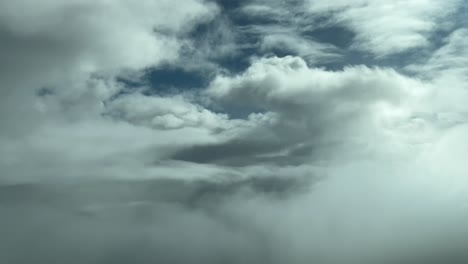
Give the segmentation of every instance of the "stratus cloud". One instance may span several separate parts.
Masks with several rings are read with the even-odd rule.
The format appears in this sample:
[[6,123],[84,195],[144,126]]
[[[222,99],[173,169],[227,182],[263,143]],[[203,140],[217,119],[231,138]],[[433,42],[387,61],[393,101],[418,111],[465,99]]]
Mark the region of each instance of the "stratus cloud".
[[[184,181],[147,180],[143,181],[90,181],[72,185],[30,185],[2,186],[2,196],[5,206],[0,208],[6,214],[0,221],[1,226],[9,235],[9,239],[0,245],[3,249],[0,259],[7,262],[27,263],[31,261],[68,261],[79,264],[83,259],[90,263],[111,263],[134,260],[144,263],[160,262],[185,263],[192,261],[217,264],[220,259],[237,263],[331,263],[427,263],[434,260],[455,263],[466,261],[466,236],[468,229],[466,222],[466,181],[461,177],[453,178],[453,173],[442,175],[430,169],[436,163],[445,166],[454,165],[441,160],[436,154],[432,159],[423,160],[423,166],[403,166],[395,170],[387,161],[344,164],[327,169],[327,179],[315,185],[312,192],[292,188],[293,198],[278,200],[261,194],[258,189],[249,189],[249,184],[237,189],[235,185]],[[440,143],[441,148],[451,148],[449,141]],[[47,230],[48,236],[38,236],[42,230]],[[31,254],[21,254],[25,249]],[[451,137],[456,143],[458,136]],[[19,214],[25,217],[15,218]]]
[[418,47],[424,47],[429,45],[429,36],[436,30],[450,25],[444,24],[444,19],[457,10],[463,2],[459,0],[440,1],[434,0],[400,0],[394,1],[374,0],[342,1],[344,0],[320,1],[310,0],[309,11],[315,14],[320,14],[324,12],[329,12],[337,23],[349,28],[358,34],[354,42],[355,47],[364,51],[370,52],[377,56],[385,56],[401,52]]

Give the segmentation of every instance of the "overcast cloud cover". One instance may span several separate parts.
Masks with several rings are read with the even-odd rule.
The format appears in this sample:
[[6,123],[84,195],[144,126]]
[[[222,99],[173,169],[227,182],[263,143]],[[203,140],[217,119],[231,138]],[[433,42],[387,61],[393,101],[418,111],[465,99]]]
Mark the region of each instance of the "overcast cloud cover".
[[67,0],[0,0],[0,264],[52,263],[172,263],[295,264],[468,263],[468,47],[468,2],[464,0],[243,0],[239,1],[217,0]]

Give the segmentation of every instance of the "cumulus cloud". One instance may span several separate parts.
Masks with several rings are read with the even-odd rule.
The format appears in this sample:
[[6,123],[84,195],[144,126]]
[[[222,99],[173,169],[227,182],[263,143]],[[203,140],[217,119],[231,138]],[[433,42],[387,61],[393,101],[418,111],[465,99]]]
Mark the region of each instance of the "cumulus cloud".
[[[127,1],[110,2],[104,1],[46,1],[39,6],[33,1],[4,1],[0,4],[1,57],[3,58],[0,65],[2,84],[1,92],[2,98],[2,119],[10,121],[4,127],[19,127],[15,119],[29,117],[29,123],[33,123],[39,116],[32,118],[34,109],[29,109],[34,103],[35,90],[45,87],[58,86],[62,89],[66,89],[70,86],[77,87],[76,82],[86,82],[90,74],[106,74],[124,71],[135,71],[177,59],[181,43],[176,39],[179,32],[188,30],[197,21],[209,20],[217,11],[215,6],[201,2],[188,0],[183,2],[183,8],[178,8],[168,1],[143,1],[133,5]],[[12,102],[18,100],[28,100],[24,107],[19,107]]]
[[[430,136],[430,128],[414,125],[416,112],[424,109],[417,109],[420,102],[430,90],[429,86],[420,81],[403,76],[391,69],[377,68],[372,69],[364,66],[349,67],[337,72],[316,68],[309,68],[303,60],[297,57],[279,57],[257,60],[243,75],[233,76],[221,76],[214,80],[207,92],[225,104],[235,104],[239,107],[255,107],[263,111],[270,121],[252,130],[252,135],[246,139],[237,139],[228,144],[236,146],[247,140],[239,149],[241,156],[269,153],[273,155],[269,158],[275,158],[284,163],[291,157],[296,158],[295,153],[302,158],[308,155],[321,159],[334,148],[339,148],[350,144],[360,149],[353,150],[354,155],[369,147],[384,145],[371,143],[383,140],[394,140],[401,141],[399,130],[405,129],[404,135],[410,136],[405,143],[409,143],[417,137]],[[217,156],[230,153],[225,145]],[[248,152],[250,144],[252,152]],[[255,142],[248,142],[251,138]]]
[[[461,2],[409,1],[217,1],[185,0],[180,2],[162,1],[45,1],[40,5],[28,0],[0,2],[0,197],[0,263],[248,263],[467,263],[467,187],[465,161],[467,157],[466,29],[451,15]],[[183,69],[189,75],[196,71],[205,84],[178,87],[175,78],[187,78],[173,69]],[[170,69],[173,75],[163,80],[175,89],[168,93],[150,74]],[[391,56],[411,52],[414,62]],[[337,45],[340,37],[348,45]],[[444,15],[449,21],[438,23]]]

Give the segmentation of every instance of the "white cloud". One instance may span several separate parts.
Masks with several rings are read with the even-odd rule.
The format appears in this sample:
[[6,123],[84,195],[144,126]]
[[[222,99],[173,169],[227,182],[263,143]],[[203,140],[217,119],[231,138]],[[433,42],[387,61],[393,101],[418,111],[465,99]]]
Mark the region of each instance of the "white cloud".
[[310,63],[325,63],[338,60],[341,58],[340,50],[332,45],[318,42],[308,39],[305,37],[301,37],[290,32],[276,33],[265,34],[261,44],[261,50],[266,51],[278,49],[282,51],[286,51],[299,56],[305,59]]
[[[130,262],[147,263],[351,263],[427,263],[427,259],[448,263],[457,256],[466,261],[466,200],[468,191],[466,178],[467,140],[466,29],[455,30],[423,65],[413,65],[414,76],[403,75],[398,68],[354,65],[336,71],[310,66],[321,62],[336,49],[301,36],[300,22],[287,18],[286,11],[263,3],[244,7],[241,11],[260,17],[277,15],[281,25],[243,27],[247,33],[258,33],[260,53],[277,47],[289,49],[298,56],[256,58],[246,70],[236,74],[223,74],[223,70],[192,64],[238,53],[237,36],[227,18],[215,18],[224,23],[215,27],[208,39],[197,42],[187,34],[195,24],[212,19],[220,10],[211,2],[186,0],[176,3],[172,1],[68,1],[48,0],[38,5],[31,0],[0,2],[0,69],[0,234],[0,263],[126,263]],[[426,44],[440,16],[450,11],[453,3],[417,0],[391,2],[362,0],[358,1],[313,1],[311,13],[329,14],[356,32],[359,47],[379,56],[386,56]],[[179,67],[199,67],[215,77],[205,90],[185,91],[176,95],[155,95],[146,87],[132,87],[116,80],[120,74],[143,75],[147,67],[162,67],[166,61]],[[183,60],[193,51],[198,57],[187,63]],[[46,87],[44,96],[36,96],[36,90]],[[180,46],[193,48],[180,56]]]
[[461,1],[457,0],[441,1],[433,0],[399,0],[395,1],[375,0],[345,1],[340,0],[326,1],[314,1],[310,0],[310,11],[314,14],[320,14],[324,12],[330,12],[335,21],[349,28],[357,33],[357,37],[354,41],[354,46],[359,49],[370,52],[377,56],[386,56],[415,48],[429,46],[429,36],[436,30],[444,26],[443,20],[455,11],[458,7]]
[[[90,74],[113,74],[128,70],[135,71],[177,59],[181,44],[177,36],[198,22],[211,19],[218,11],[214,5],[194,0],[188,0],[180,3],[183,9],[169,1],[140,1],[136,4],[125,1],[46,1],[39,5],[34,1],[22,0],[20,1],[1,1],[0,6],[0,36],[2,40],[0,46],[0,78],[2,82],[0,92],[2,99],[1,115],[5,123],[4,127],[17,131],[16,127],[23,127],[14,120],[25,118],[29,119],[26,123],[34,123],[41,116],[34,115],[35,109],[31,108],[34,104],[36,90],[45,86],[53,86],[64,90],[72,82],[75,89],[77,81],[85,84]],[[17,105],[18,100],[25,102],[23,108]]]
[[[269,102],[274,105],[278,100],[278,104],[289,101],[298,104],[309,104],[314,101],[320,101],[320,96],[335,96],[339,100],[349,100],[370,101],[387,100],[396,104],[405,93],[416,94],[421,90],[417,82],[405,77],[390,69],[369,68],[365,66],[348,67],[341,71],[329,71],[319,68],[309,68],[302,58],[288,56],[283,58],[276,57],[261,59],[253,63],[251,67],[243,74],[233,78],[220,76],[212,84],[210,92],[215,95],[223,97],[229,97],[240,102],[251,99],[260,103]],[[350,95],[349,99],[346,95]]]
[[126,120],[137,125],[142,125],[162,129],[175,129],[187,127],[197,127],[209,129],[214,131],[219,130],[224,130],[230,126],[227,115],[223,114],[217,114],[210,111],[199,105],[193,104],[189,102],[181,96],[162,97],[154,96],[144,96],[140,94],[132,94],[134,95],[123,96],[111,102],[108,106],[107,113],[119,119]]
[[468,70],[468,46],[465,44],[468,40],[468,28],[459,28],[451,33],[444,41],[442,46],[434,52],[426,62],[422,65],[414,65],[408,66],[408,68],[429,76],[432,78],[440,76],[442,74],[447,73],[453,75],[464,75]]
[[[303,149],[305,155],[324,150],[330,151],[335,147],[344,147],[349,148],[348,144],[359,146],[360,150],[366,152],[377,146],[394,148],[400,143],[405,146],[424,134],[428,134],[426,140],[430,140],[431,125],[422,120],[414,119],[414,115],[423,108],[421,102],[431,91],[431,85],[401,75],[390,69],[370,68],[363,66],[349,67],[341,71],[329,71],[318,68],[309,68],[303,60],[297,57],[273,58],[256,60],[244,74],[236,76],[219,76],[210,86],[208,93],[226,103],[237,104],[241,106],[256,107],[268,112],[275,113],[278,117],[274,123],[258,133],[274,135],[274,141],[286,142],[279,148],[287,148],[291,151]],[[381,140],[392,141],[396,144],[375,144]],[[413,122],[422,122],[427,125],[417,125]],[[402,134],[410,137],[401,139]],[[341,148],[341,155],[346,152]]]
[[[449,124],[460,124],[466,122],[468,110],[466,103],[468,83],[467,72],[468,74],[468,49],[466,43],[468,40],[468,32],[466,28],[459,28],[451,33],[443,40],[442,45],[431,54],[420,64],[413,64],[405,67],[406,70],[432,83],[434,87],[431,98],[427,103],[430,108]],[[442,124],[445,121],[440,120]]]
[[[179,44],[173,33],[179,32],[188,28],[198,21],[210,19],[217,12],[213,5],[206,5],[199,1],[189,0],[182,2],[182,8],[177,7],[169,1],[141,1],[137,4],[126,1],[116,1],[112,2],[104,1],[48,1],[36,7],[33,1],[24,0],[20,1],[4,1],[1,8],[2,18],[4,45],[11,45],[13,52],[8,53],[15,59],[10,62],[10,66],[23,67],[25,71],[31,62],[37,63],[40,69],[56,70],[62,68],[75,67],[71,70],[83,70],[87,72],[114,70],[119,70],[123,68],[138,69],[157,64],[165,60],[173,60],[177,55]],[[33,47],[13,45],[20,42],[24,45],[27,40],[36,41]],[[45,67],[40,67],[45,62],[49,64]]]

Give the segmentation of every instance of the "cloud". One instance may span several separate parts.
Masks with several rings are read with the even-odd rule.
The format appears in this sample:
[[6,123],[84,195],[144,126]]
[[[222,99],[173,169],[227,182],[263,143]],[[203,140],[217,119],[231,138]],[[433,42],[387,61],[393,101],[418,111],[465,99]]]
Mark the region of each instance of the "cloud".
[[[461,26],[457,16],[447,16],[447,23],[439,24],[441,16],[451,14],[459,2],[411,1],[241,1],[237,2],[186,0],[176,3],[169,1],[44,1],[41,5],[26,0],[0,2],[0,200],[0,263],[9,263],[283,263],[467,263],[467,187],[465,161],[467,157],[466,29]],[[407,55],[418,60],[392,63]],[[200,79],[195,85],[189,77],[195,72]],[[158,89],[173,85],[171,92]],[[155,71],[164,77],[151,78]],[[332,62],[336,67],[319,67]]]
[[257,60],[244,74],[233,76],[220,76],[211,83],[208,93],[223,104],[234,104],[240,107],[255,107],[262,110],[269,121],[258,126],[239,138],[235,138],[225,144],[203,147],[199,150],[193,149],[182,156],[193,155],[199,159],[203,157],[202,153],[214,153],[218,160],[232,155],[244,158],[244,162],[260,162],[260,156],[267,160],[287,163],[289,159],[301,158],[299,162],[316,158],[321,159],[332,154],[340,156],[353,146],[360,150],[353,149],[353,154],[372,151],[373,142],[395,140],[401,144],[400,130],[405,129],[404,134],[411,135],[403,145],[408,144],[419,135],[430,134],[430,125],[419,127],[411,124],[418,121],[413,118],[418,109],[418,104],[430,91],[429,85],[417,80],[406,77],[390,69],[370,68],[363,66],[348,67],[341,71],[329,71],[319,68],[309,68],[303,60],[297,57],[278,58],[274,57]]
[[407,71],[433,83],[435,88],[430,99],[428,104],[432,111],[438,113],[440,123],[451,124],[463,124],[467,119],[467,110],[465,102],[467,95],[466,90],[468,86],[468,79],[465,77],[468,69],[468,61],[465,59],[468,54],[465,43],[468,37],[466,28],[459,28],[449,34],[446,38],[442,39],[442,45],[431,54],[422,60],[421,64],[411,64],[405,67]]
[[308,39],[304,37],[295,36],[294,34],[273,34],[265,35],[262,41],[261,49],[265,51],[272,50],[281,50],[285,51],[290,52],[294,55],[297,55],[308,60],[309,63],[325,63],[331,61],[335,61],[341,59],[340,51],[335,46],[328,44],[321,43]]
[[[9,239],[2,244],[2,261],[26,263],[34,256],[35,260],[101,263],[136,260],[143,263],[158,262],[185,263],[189,261],[216,263],[221,259],[235,263],[257,263],[264,260],[273,263],[308,263],[312,261],[319,263],[343,263],[347,262],[368,263],[382,262],[425,263],[432,259],[444,259],[452,263],[462,263],[466,258],[464,245],[467,230],[464,226],[464,200],[466,196],[462,178],[451,183],[435,176],[415,174],[408,168],[381,171],[376,175],[377,170],[388,169],[386,163],[356,164],[336,167],[328,172],[328,180],[316,184],[313,192],[298,191],[293,187],[294,198],[282,199],[262,195],[257,186],[248,191],[249,184],[240,183],[244,191],[236,190],[236,183],[225,184],[179,181],[93,181],[70,185],[28,185],[2,186],[2,210],[6,215],[0,222],[9,233]],[[38,224],[48,233],[40,242]],[[19,246],[31,254],[18,254]],[[20,213],[24,217],[12,218]],[[283,182],[278,186],[289,186]]]
[[350,28],[358,34],[353,45],[357,48],[371,53],[379,57],[393,54],[403,52],[409,49],[425,47],[429,45],[429,38],[433,32],[444,27],[443,19],[449,16],[455,12],[461,2],[457,0],[440,2],[441,1],[425,0],[395,1],[367,0],[355,1],[351,2],[347,1],[335,0],[337,1],[310,1],[309,9],[312,14],[329,13],[334,21],[342,24]]
[[[1,106],[2,118],[5,122],[4,126],[12,130],[23,129],[16,119],[27,118],[30,125],[42,117],[34,114],[35,90],[45,87],[56,86],[66,90],[71,83],[86,82],[90,74],[112,74],[124,71],[136,71],[177,59],[181,43],[178,39],[178,34],[188,30],[196,22],[209,20],[218,11],[214,5],[190,0],[183,2],[184,8],[178,8],[168,1],[143,1],[136,4],[130,4],[126,1],[109,2],[105,1],[47,1],[38,6],[32,1],[3,1],[0,5],[0,35],[2,40],[0,55],[3,59],[0,64],[2,84],[1,93],[2,101]],[[25,107],[18,107],[14,102],[20,100],[25,102]]]
[[126,120],[131,123],[138,125],[142,125],[162,129],[175,129],[187,127],[199,127],[213,130],[213,131],[226,129],[225,126],[229,126],[226,114],[217,114],[210,111],[199,105],[194,104],[186,100],[182,97],[170,96],[172,97],[145,96],[138,94],[124,96],[110,102],[107,108],[107,114],[114,116],[119,120]]
[[448,34],[449,35],[444,41],[442,46],[433,53],[423,65],[411,65],[407,67],[411,70],[418,71],[426,74],[427,75],[434,75],[438,76],[447,71],[451,71],[450,74],[463,75],[468,69],[468,60],[465,58],[468,54],[468,49],[465,44],[465,43],[468,38],[468,28],[460,28]]

